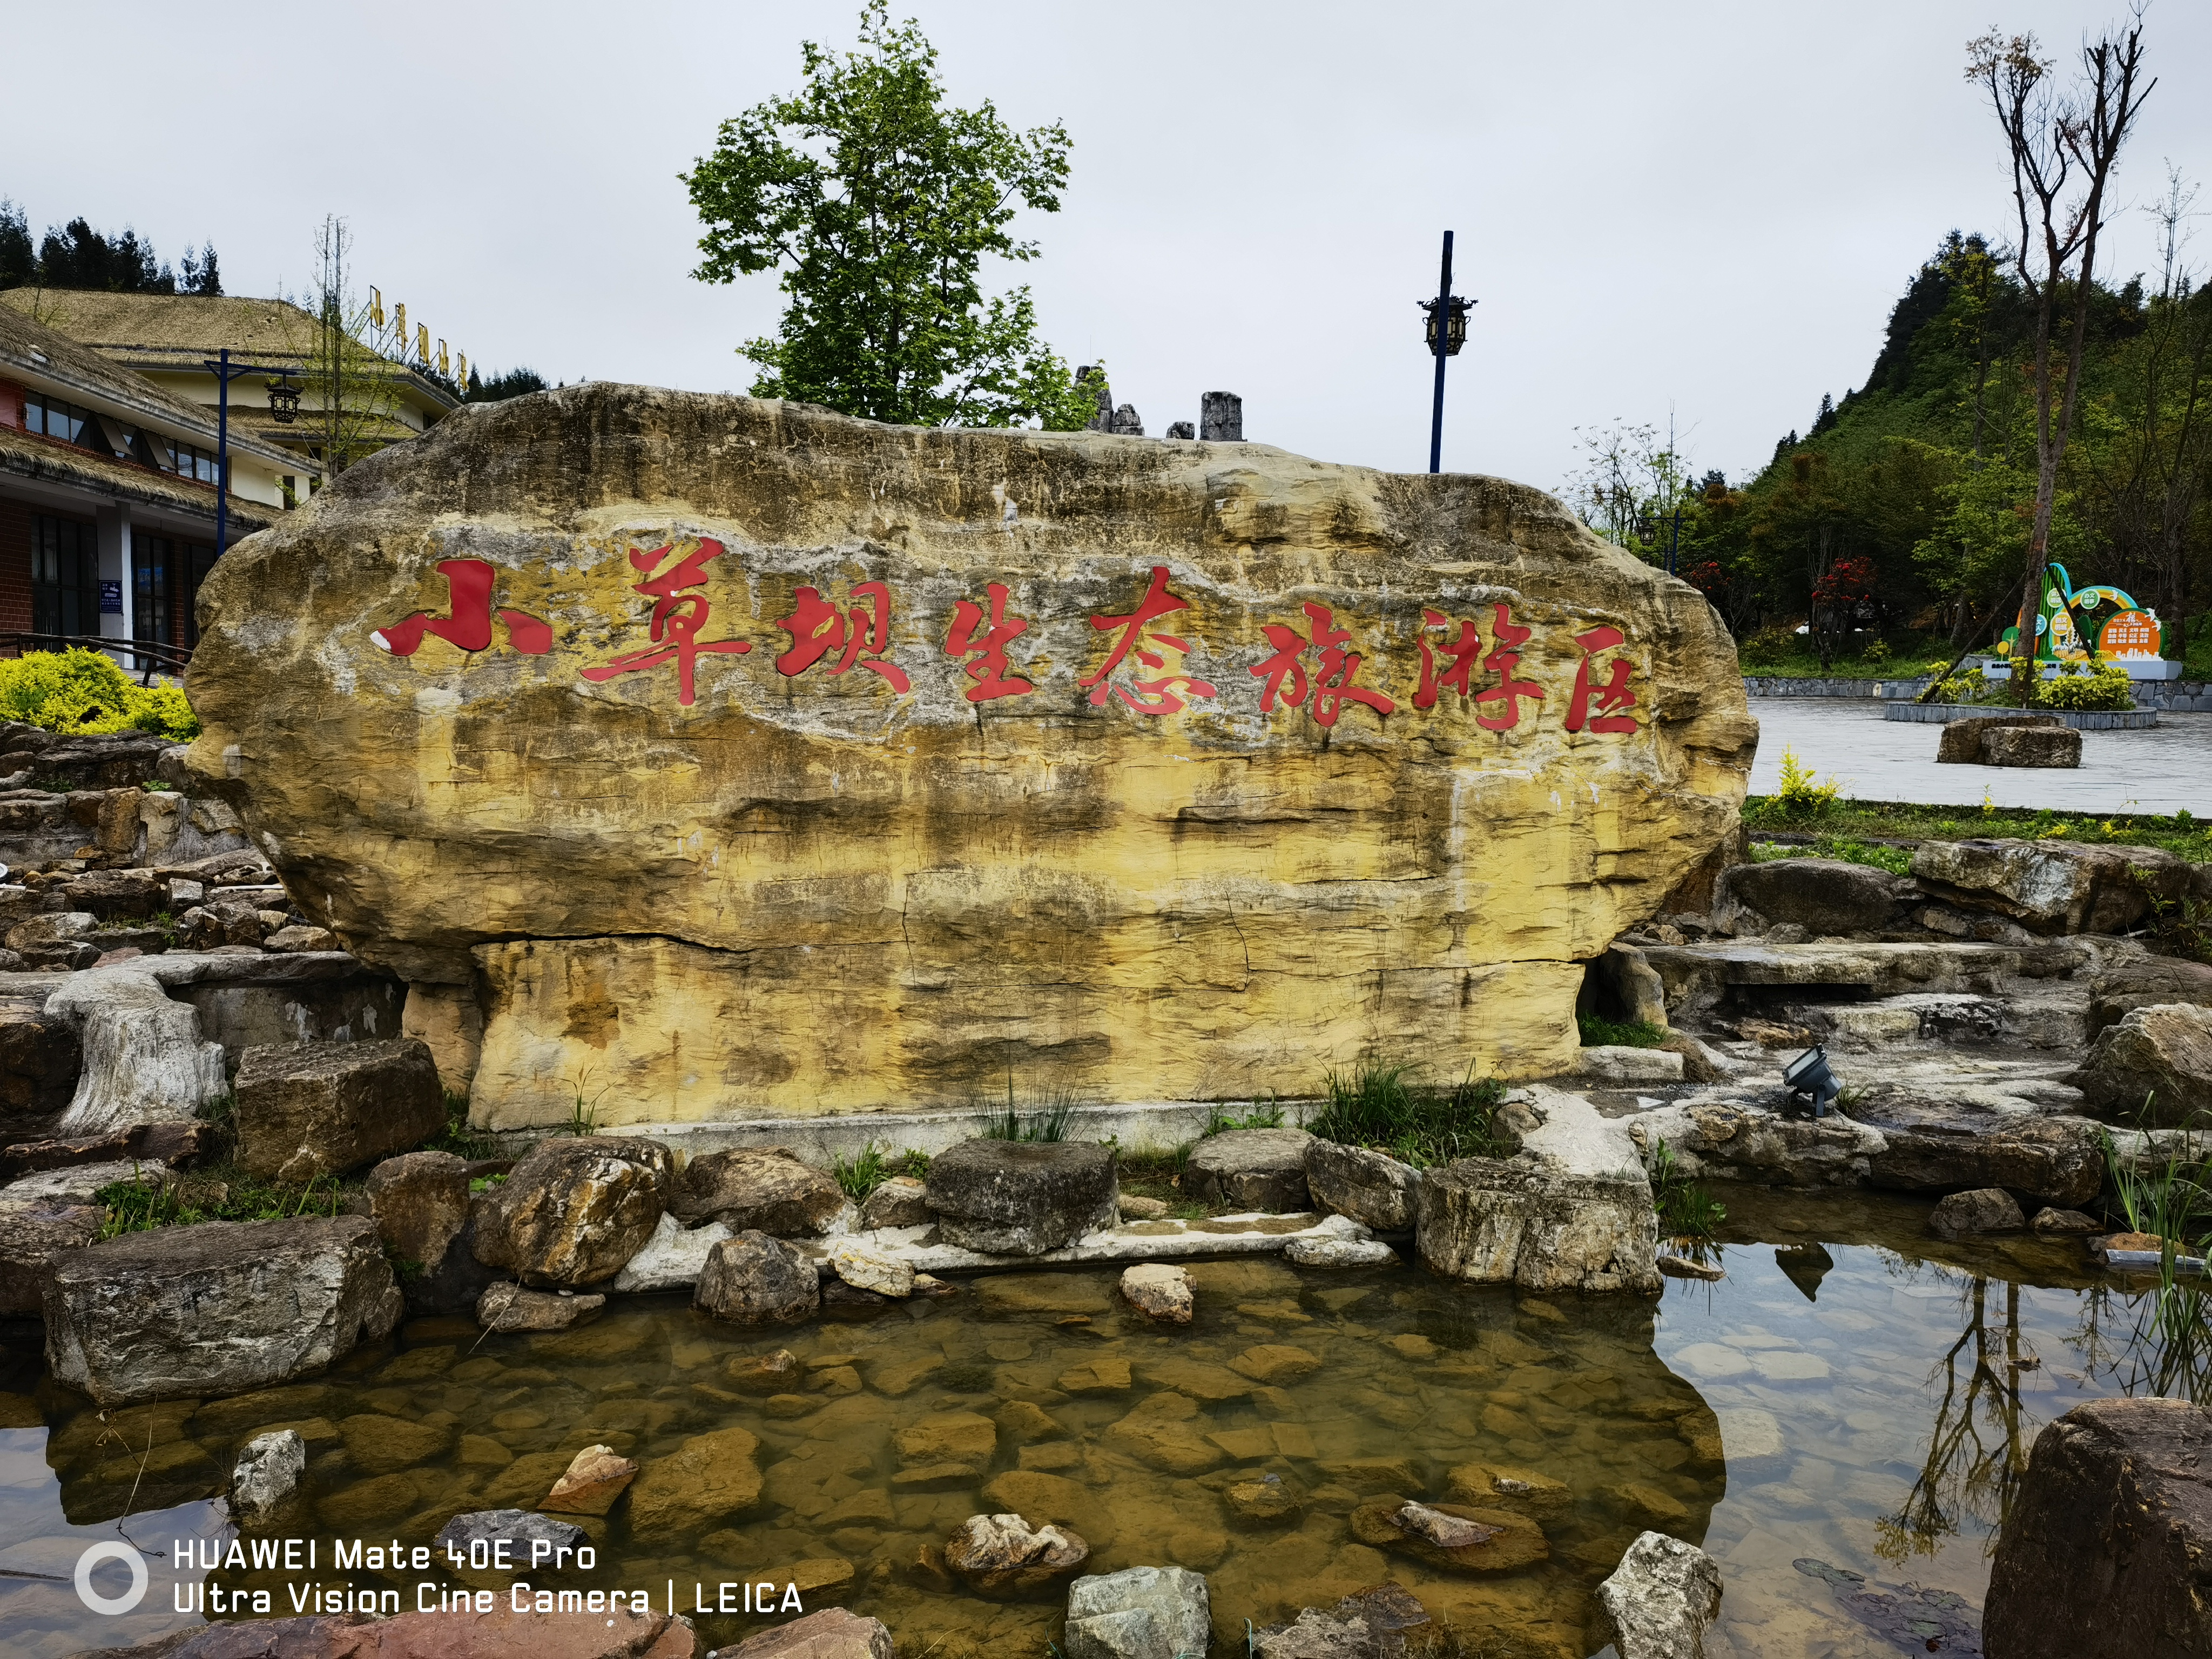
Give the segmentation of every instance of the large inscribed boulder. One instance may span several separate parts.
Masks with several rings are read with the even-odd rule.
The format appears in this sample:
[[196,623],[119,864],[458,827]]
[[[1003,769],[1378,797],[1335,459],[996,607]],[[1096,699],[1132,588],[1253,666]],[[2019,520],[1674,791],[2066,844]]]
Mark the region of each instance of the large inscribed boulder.
[[1243,443],[1164,444],[1100,434],[896,428],[790,404],[594,384],[458,411],[428,434],[349,468],[307,514],[240,544],[210,577],[193,671],[195,777],[233,805],[303,911],[364,959],[421,985],[483,988],[471,1118],[484,1127],[646,1122],[956,1106],[1006,1090],[1108,1103],[1295,1094],[1371,1050],[1443,1073],[1545,1074],[1571,1060],[1581,969],[1733,830],[1755,737],[1728,634],[1695,591],[1594,538],[1553,497],[1490,477],[1386,476]]

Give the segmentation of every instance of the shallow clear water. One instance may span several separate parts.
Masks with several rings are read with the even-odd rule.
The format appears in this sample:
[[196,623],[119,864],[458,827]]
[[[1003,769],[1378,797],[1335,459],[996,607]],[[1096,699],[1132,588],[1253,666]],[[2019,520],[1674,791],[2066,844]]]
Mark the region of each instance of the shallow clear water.
[[[847,1604],[884,1619],[908,1655],[1042,1655],[1058,1623],[1053,1605],[1000,1606],[933,1585],[916,1553],[983,1508],[1067,1522],[1091,1543],[1090,1571],[1174,1562],[1209,1574],[1218,1652],[1241,1651],[1244,1627],[1391,1577],[1470,1633],[1469,1652],[1559,1656],[1591,1653],[1590,1592],[1645,1526],[1705,1543],[1726,1575],[1716,1655],[1878,1655],[1904,1650],[1850,1613],[1801,1560],[1954,1593],[1978,1608],[1990,1533],[2039,1426],[2081,1400],[2128,1388],[2130,1305],[2093,1279],[2079,1241],[1937,1247],[1919,1233],[1926,1206],[1890,1199],[1806,1199],[1735,1191],[1720,1284],[1671,1284],[1665,1298],[1543,1298],[1455,1286],[1407,1267],[1351,1274],[1301,1272],[1273,1259],[1194,1265],[1201,1314],[1189,1329],[1165,1334],[1117,1306],[1114,1273],[1070,1272],[978,1278],[951,1297],[763,1337],[699,1319],[680,1297],[637,1299],[562,1335],[485,1337],[464,1321],[421,1321],[325,1377],[256,1397],[95,1413],[39,1375],[36,1327],[9,1327],[0,1427],[0,1649],[55,1656],[196,1622],[172,1610],[176,1581],[267,1587],[287,1613],[286,1583],[396,1589],[410,1608],[420,1581],[454,1584],[452,1572],[331,1571],[331,1537],[425,1543],[458,1510],[537,1504],[575,1450],[597,1441],[647,1462],[697,1436],[738,1427],[755,1437],[762,1487],[751,1507],[636,1536],[627,1501],[591,1530],[599,1553],[592,1572],[524,1575],[544,1585],[644,1590],[686,1611],[724,1580],[822,1581],[805,1605]],[[1514,1573],[1468,1577],[1359,1540],[1354,1511],[1385,1493],[1465,1503],[1476,1469],[1504,1469],[1565,1486],[1540,1513],[1548,1557]],[[310,1437],[309,1507],[281,1530],[322,1540],[318,1573],[200,1572],[169,1559],[173,1539],[228,1536],[215,1492],[243,1439],[288,1422]],[[134,1614],[89,1613],[67,1582],[81,1550],[118,1528],[153,1559],[152,1594]],[[769,1400],[740,1391],[731,1368],[781,1347],[807,1367],[794,1393]],[[1242,1517],[1229,1488],[1273,1474],[1297,1505],[1264,1525]],[[1834,1265],[1794,1282],[1772,1247],[1819,1242]],[[733,1641],[765,1622],[741,1613],[699,1620],[708,1642]]]

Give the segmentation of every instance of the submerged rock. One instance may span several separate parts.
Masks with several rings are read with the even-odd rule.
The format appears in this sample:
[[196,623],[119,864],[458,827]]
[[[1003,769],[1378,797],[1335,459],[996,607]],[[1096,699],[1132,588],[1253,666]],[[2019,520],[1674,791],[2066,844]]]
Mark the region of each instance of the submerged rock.
[[240,1163],[250,1174],[295,1183],[352,1170],[415,1146],[442,1130],[447,1116],[434,1060],[427,1046],[414,1038],[248,1048],[240,1060],[234,1085]]
[[1019,1514],[974,1515],[955,1529],[944,1548],[944,1566],[971,1592],[994,1600],[1011,1600],[1042,1592],[1077,1572],[1090,1555],[1088,1543],[1071,1529],[1050,1524],[1032,1529]]
[[725,1376],[732,1387],[748,1395],[765,1396],[788,1391],[805,1376],[805,1366],[788,1350],[778,1349],[767,1355],[732,1358],[725,1367]]
[[750,1510],[759,1498],[763,1479],[756,1458],[760,1442],[746,1430],[732,1427],[688,1438],[672,1454],[646,1462],[629,1492],[629,1530],[638,1539],[690,1539]]
[[554,1549],[573,1549],[590,1540],[582,1527],[532,1511],[509,1508],[467,1512],[453,1516],[437,1534],[435,1542],[441,1555],[447,1551],[465,1560],[469,1557],[471,1545],[479,1541],[495,1546],[504,1540],[511,1559],[528,1564],[532,1543],[543,1543]]
[[505,1281],[489,1285],[477,1302],[477,1321],[487,1330],[503,1333],[562,1331],[595,1317],[605,1306],[605,1297],[597,1294],[576,1295],[537,1291]]
[[1631,1546],[1613,1573],[1597,1587],[1596,1598],[1620,1659],[1705,1659],[1704,1633],[1719,1610],[1723,1593],[1719,1566],[1701,1549],[1658,1532],[1644,1531]]
[[896,1647],[889,1630],[877,1620],[859,1615],[842,1607],[823,1608],[752,1636],[732,1646],[715,1650],[717,1659],[896,1659]]
[[1069,1588],[1064,1640],[1066,1659],[1179,1659],[1182,1656],[1206,1654],[1212,1636],[1210,1599],[1205,1576],[1177,1567],[1139,1566],[1109,1575],[1078,1578]]
[[695,1291],[695,1305],[714,1316],[741,1324],[798,1324],[814,1317],[821,1304],[818,1268],[789,1244],[753,1230],[715,1243],[708,1255]]
[[1285,1258],[1298,1266],[1325,1269],[1378,1267],[1396,1264],[1400,1259],[1393,1248],[1379,1240],[1329,1237],[1294,1239],[1285,1249]]
[[1355,1539],[1371,1547],[1410,1555],[1433,1566],[1473,1574],[1516,1571],[1550,1555],[1543,1533],[1531,1518],[1502,1510],[1413,1503],[1394,1494],[1364,1502],[1352,1512],[1351,1528]]
[[371,1220],[349,1216],[173,1227],[133,1233],[52,1256],[44,1291],[47,1364],[57,1379],[88,1394],[104,1407],[153,1400],[214,1397],[265,1388],[325,1368],[363,1341],[381,1340],[398,1322],[403,1302]]
[[1103,1145],[1072,1142],[1021,1142],[982,1139],[963,1141],[933,1159],[927,1182],[927,1197],[945,1242],[977,1251],[1018,1255],[1037,1255],[1116,1224],[1118,1186],[1113,1152]]
[[542,1288],[586,1286],[613,1279],[655,1233],[673,1176],[673,1160],[665,1144],[645,1137],[588,1136],[553,1138],[540,1144],[477,1206],[473,1249],[484,1264],[514,1272],[525,1284]]
[[1405,1632],[1431,1623],[1427,1612],[1410,1593],[1395,1584],[1384,1584],[1346,1596],[1329,1613],[1308,1607],[1291,1623],[1256,1631],[1252,1638],[1253,1659],[1403,1659],[1409,1649]]
[[1182,1190],[1197,1202],[1218,1205],[1236,1212],[1300,1212],[1312,1207],[1305,1168],[1308,1146],[1316,1139],[1303,1129],[1279,1128],[1229,1130],[1203,1138],[1191,1154],[1179,1179]]

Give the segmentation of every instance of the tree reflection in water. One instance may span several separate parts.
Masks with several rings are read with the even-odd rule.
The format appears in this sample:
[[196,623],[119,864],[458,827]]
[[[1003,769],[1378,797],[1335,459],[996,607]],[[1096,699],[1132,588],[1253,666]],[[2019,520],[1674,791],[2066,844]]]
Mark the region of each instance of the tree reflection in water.
[[1988,1279],[1975,1274],[1960,1297],[1966,1327],[1930,1373],[1931,1388],[1941,1375],[1942,1389],[1922,1468],[1898,1511],[1877,1519],[1875,1550],[1880,1559],[1896,1565],[1916,1554],[1932,1555],[1959,1530],[1962,1514],[1970,1513],[1984,1528],[1986,1549],[1991,1549],[2026,1467],[2019,1384],[2020,1371],[2039,1363],[2032,1353],[2024,1353],[2019,1321],[2019,1285],[2005,1280],[2002,1322],[1993,1326]]

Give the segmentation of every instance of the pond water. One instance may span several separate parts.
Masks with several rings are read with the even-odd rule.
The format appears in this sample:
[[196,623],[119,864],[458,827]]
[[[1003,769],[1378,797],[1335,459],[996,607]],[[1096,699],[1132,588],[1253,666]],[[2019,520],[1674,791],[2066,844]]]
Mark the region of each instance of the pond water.
[[[1069,1522],[1091,1546],[1091,1571],[1172,1562],[1209,1575],[1218,1654],[1243,1651],[1244,1630],[1389,1577],[1464,1631],[1465,1652],[1582,1659],[1594,1650],[1591,1592],[1646,1526],[1700,1542],[1723,1563],[1727,1594],[1709,1652],[1782,1658],[1927,1652],[1925,1633],[1950,1621],[1942,1651],[1965,1652],[1987,1578],[1989,1537],[2040,1425],[2085,1398],[2147,1387],[2127,1337],[2138,1310],[2090,1270],[2078,1239],[1939,1246],[1922,1234],[1926,1206],[1887,1198],[1819,1199],[1731,1190],[1720,1283],[1671,1283],[1664,1298],[1546,1298],[1455,1285],[1411,1268],[1306,1273],[1270,1258],[1193,1265],[1200,1313],[1192,1328],[1165,1334],[1117,1305],[1114,1273],[1073,1271],[978,1277],[951,1297],[763,1336],[712,1323],[677,1297],[634,1299],[561,1335],[485,1336],[464,1320],[422,1320],[324,1377],[252,1397],[97,1413],[41,1376],[36,1325],[0,1330],[0,1650],[39,1656],[138,1640],[198,1620],[173,1607],[200,1583],[268,1590],[288,1613],[287,1583],[393,1589],[411,1609],[421,1582],[457,1587],[453,1571],[331,1570],[332,1538],[424,1544],[459,1510],[537,1504],[577,1449],[597,1442],[646,1462],[713,1433],[705,1483],[637,1517],[632,1498],[586,1526],[598,1552],[592,1571],[523,1574],[538,1586],[644,1591],[686,1612],[724,1581],[798,1579],[808,1606],[844,1604],[883,1618],[908,1656],[1043,1656],[1058,1627],[1054,1605],[998,1605],[945,1587],[915,1559],[979,1509]],[[238,1443],[286,1423],[310,1441],[307,1505],[280,1530],[319,1540],[317,1572],[200,1571],[176,1559],[176,1540],[231,1536],[217,1492]],[[1540,1527],[1547,1553],[1513,1572],[1468,1577],[1391,1548],[1361,1509],[1386,1495],[1522,1510]],[[120,1533],[150,1558],[152,1592],[127,1616],[89,1613],[69,1582],[80,1551]],[[697,1620],[708,1643],[733,1642],[769,1621],[739,1613]],[[1884,1609],[1924,1589],[1920,1634],[1897,1640]],[[751,1369],[781,1348],[799,1362],[797,1382],[758,1382]],[[714,1512],[744,1487],[748,1437],[760,1492],[739,1515]]]

